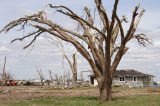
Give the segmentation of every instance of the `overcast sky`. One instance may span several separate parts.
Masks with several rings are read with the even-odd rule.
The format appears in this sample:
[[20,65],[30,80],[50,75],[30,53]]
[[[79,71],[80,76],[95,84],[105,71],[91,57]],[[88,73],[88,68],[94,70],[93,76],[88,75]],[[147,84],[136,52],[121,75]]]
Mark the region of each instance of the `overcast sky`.
[[[36,66],[41,66],[42,70],[46,77],[48,77],[48,71],[49,69],[53,71],[53,73],[57,73],[61,74],[63,73],[62,62],[62,55],[59,50],[46,40],[41,37],[38,40],[35,44],[33,50],[32,47],[25,50],[22,49],[27,42],[27,39],[23,42],[16,42],[10,45],[10,41],[14,38],[18,36],[22,36],[27,33],[24,31],[18,32],[14,30],[6,34],[4,33],[0,34],[0,65],[1,71],[3,67],[4,57],[7,56],[7,71],[13,74],[15,78],[20,79],[29,79],[38,78],[36,71]],[[160,17],[160,10],[159,3],[160,5],[160,0],[120,0],[120,4],[118,8],[118,16],[126,15],[130,19],[134,7],[139,3],[141,4],[141,8],[144,8],[146,11],[138,27],[137,31],[145,33],[148,37],[152,39],[154,45],[150,45],[145,48],[138,45],[137,43],[133,42],[128,45],[130,48],[128,52],[124,57],[119,65],[119,69],[135,69],[142,72],[156,76],[155,79],[156,81],[160,81],[160,34],[160,25],[159,21]],[[55,4],[61,4],[65,5],[69,7],[73,10],[80,15],[82,15],[82,11],[84,6],[88,6],[92,9],[94,9],[94,5],[93,0],[35,0],[0,0],[0,29],[2,29],[6,24],[12,20],[22,17],[26,14],[30,14],[35,13],[40,10],[46,10],[49,14],[54,16],[55,13],[48,9],[46,5],[50,3]],[[68,27],[74,27],[73,23],[67,19],[61,16],[55,16],[54,19],[55,21]],[[84,71],[90,69],[86,61],[78,55],[80,58],[78,59],[79,71]],[[105,8],[109,14],[112,12],[113,0],[104,0]],[[70,46],[70,52],[74,52],[74,48]]]

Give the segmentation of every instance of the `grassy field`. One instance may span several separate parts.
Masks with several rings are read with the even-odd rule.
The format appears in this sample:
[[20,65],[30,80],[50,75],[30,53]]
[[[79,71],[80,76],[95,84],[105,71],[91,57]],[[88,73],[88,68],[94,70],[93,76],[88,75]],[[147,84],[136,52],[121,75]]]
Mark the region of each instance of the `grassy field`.
[[97,101],[97,97],[60,97],[56,98],[52,97],[53,98],[47,98],[35,99],[29,100],[13,101],[0,103],[0,106],[160,106],[160,96],[156,95],[146,95],[140,96],[139,94],[139,96],[121,97],[119,97],[113,98],[113,101],[103,103],[98,100]]
[[[60,89],[56,89],[40,87],[36,87],[28,86],[30,87],[24,86],[20,87],[20,86],[15,87],[11,87],[5,86],[7,87],[0,87],[0,106],[160,106],[160,88],[144,87],[146,88],[126,88],[122,87],[113,88],[113,100],[109,102],[104,102],[104,103],[98,100],[99,94],[98,89],[92,87],[88,88],[68,89],[64,90]],[[8,90],[8,92],[3,94],[2,92],[6,90]]]

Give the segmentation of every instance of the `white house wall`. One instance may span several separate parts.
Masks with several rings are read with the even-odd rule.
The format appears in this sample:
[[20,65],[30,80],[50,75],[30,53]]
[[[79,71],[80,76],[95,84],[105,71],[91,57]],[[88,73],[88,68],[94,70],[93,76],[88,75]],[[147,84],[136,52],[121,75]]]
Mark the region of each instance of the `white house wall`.
[[120,82],[119,77],[114,77],[113,80],[113,86],[123,86],[136,87],[143,87],[143,82],[137,78],[137,81],[133,81],[133,77],[125,77],[125,81],[121,81]]
[[[151,84],[152,82],[152,76],[150,79],[151,81],[149,81],[147,77],[139,77],[141,76],[137,77],[137,81],[134,81],[133,78],[137,76],[126,76],[125,79],[125,81],[121,81],[120,82],[119,77],[113,77],[112,85],[115,86],[127,86],[131,88],[132,87],[138,87],[149,86],[153,85]],[[95,79],[94,78],[94,82],[93,86],[97,86],[98,84],[97,80]],[[144,80],[151,83],[148,84],[146,84],[145,85]]]

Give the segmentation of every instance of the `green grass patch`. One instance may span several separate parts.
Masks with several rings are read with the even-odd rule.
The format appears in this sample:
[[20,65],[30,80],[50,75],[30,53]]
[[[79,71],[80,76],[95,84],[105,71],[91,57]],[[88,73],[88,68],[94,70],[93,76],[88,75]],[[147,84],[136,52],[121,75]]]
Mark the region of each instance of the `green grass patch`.
[[116,97],[112,99],[114,100],[107,102],[103,102],[99,101],[96,97],[60,97],[57,98],[53,97],[48,98],[34,99],[30,100],[14,101],[2,102],[1,101],[0,106],[160,106],[160,96],[156,95],[152,95],[148,96],[142,95],[144,96],[139,96],[121,97]]

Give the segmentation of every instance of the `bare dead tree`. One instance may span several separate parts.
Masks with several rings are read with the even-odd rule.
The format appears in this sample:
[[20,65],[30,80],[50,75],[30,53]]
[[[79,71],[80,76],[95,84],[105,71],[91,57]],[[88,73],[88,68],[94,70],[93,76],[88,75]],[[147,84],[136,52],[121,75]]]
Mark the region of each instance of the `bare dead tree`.
[[[51,20],[46,17],[46,12],[42,11],[32,15],[23,17],[11,22],[4,27],[0,32],[7,32],[17,26],[21,26],[22,28],[29,27],[36,29],[35,31],[21,38],[16,38],[10,42],[18,41],[16,40],[22,41],[29,37],[33,37],[29,44],[23,48],[28,48],[36,39],[38,37],[44,33],[49,33],[51,37],[56,37],[72,44],[78,51],[89,63],[96,77],[98,84],[100,95],[100,100],[105,101],[111,100],[112,78],[114,73],[124,54],[128,51],[127,44],[129,42],[133,39],[136,38],[141,45],[145,45],[150,42],[147,37],[142,34],[135,34],[138,25],[145,11],[143,8],[139,12],[140,4],[134,8],[130,25],[125,31],[122,23],[127,21],[125,17],[120,18],[117,14],[117,11],[119,0],[115,0],[113,7],[112,14],[108,15],[104,7],[102,0],[94,0],[96,8],[100,18],[101,24],[101,28],[97,27],[94,19],[92,14],[89,8],[85,6],[84,11],[86,16],[85,18],[80,16],[69,8],[62,5],[58,6],[54,6],[51,4],[49,4],[49,7],[77,22],[81,28],[81,32],[70,29],[58,24]],[[107,17],[111,16],[111,18]],[[95,18],[95,19],[99,19],[99,18]]]
[[71,80],[70,76],[70,72],[67,72],[66,74],[66,78],[67,88],[71,88],[70,83],[70,78]]
[[6,67],[7,57],[5,56],[3,68],[3,71],[1,75],[0,73],[1,80],[2,78],[2,83],[3,85],[7,85],[7,83],[9,80],[13,80],[13,75],[10,73],[6,71]]
[[55,82],[58,84],[56,85],[59,89],[60,86],[61,78],[62,77],[57,75],[59,74],[54,74],[55,80]]
[[51,70],[49,70],[49,72],[51,83],[52,88],[53,86],[53,82],[54,82]]
[[62,76],[62,89],[63,89],[67,88],[67,74],[65,72]]
[[5,55],[4,63],[2,76],[2,80],[4,85],[7,85],[8,76],[6,70],[6,57]]
[[68,62],[72,72],[72,87],[77,87],[77,61],[76,54],[75,52],[72,56],[73,60],[72,58],[73,61],[70,60],[66,54],[65,52],[63,56],[64,56],[64,57],[67,61]]
[[69,87],[68,84],[68,78],[69,78],[68,74],[64,72],[64,74],[59,76],[58,74],[54,74],[56,85],[55,86],[56,88],[60,88],[64,89]]
[[50,80],[53,81],[53,78],[51,70],[49,70]]
[[37,72],[39,76],[41,83],[41,85],[44,85],[44,79],[45,79],[43,74],[41,68],[40,69],[37,65]]
[[[70,67],[72,74],[72,87],[77,87],[77,60],[76,53],[73,53],[72,56],[72,60],[70,59],[69,58],[64,48],[63,42],[59,39],[53,39],[49,37],[46,38],[49,38],[51,41],[51,43],[57,46],[63,54],[63,59],[66,59]],[[62,59],[62,64],[65,69],[65,66],[63,62],[63,61]]]

